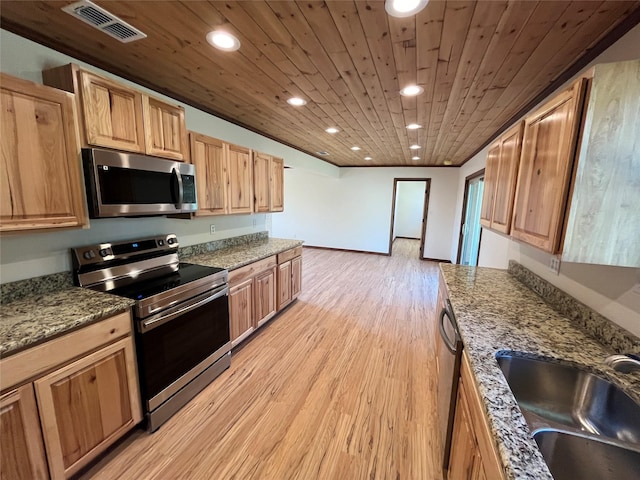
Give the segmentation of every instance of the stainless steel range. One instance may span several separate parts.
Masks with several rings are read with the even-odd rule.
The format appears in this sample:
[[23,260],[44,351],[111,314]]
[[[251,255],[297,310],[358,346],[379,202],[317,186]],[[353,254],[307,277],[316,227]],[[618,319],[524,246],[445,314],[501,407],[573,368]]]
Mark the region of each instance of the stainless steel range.
[[136,303],[134,309],[137,355],[143,404],[146,409],[149,430],[153,432],[230,365],[230,344],[228,297],[228,272],[222,269],[178,262],[178,241],[175,235],[171,234],[141,240],[100,244],[73,249],[75,281],[76,285],[133,299]]

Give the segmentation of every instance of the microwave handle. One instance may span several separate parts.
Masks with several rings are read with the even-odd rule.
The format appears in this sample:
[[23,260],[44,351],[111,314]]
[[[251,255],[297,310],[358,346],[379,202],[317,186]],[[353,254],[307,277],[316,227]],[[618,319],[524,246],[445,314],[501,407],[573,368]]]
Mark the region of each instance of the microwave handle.
[[177,210],[181,210],[182,208],[184,193],[182,177],[179,171],[174,167],[172,170],[172,174],[176,176],[177,181],[178,185],[178,197],[176,205],[175,205]]

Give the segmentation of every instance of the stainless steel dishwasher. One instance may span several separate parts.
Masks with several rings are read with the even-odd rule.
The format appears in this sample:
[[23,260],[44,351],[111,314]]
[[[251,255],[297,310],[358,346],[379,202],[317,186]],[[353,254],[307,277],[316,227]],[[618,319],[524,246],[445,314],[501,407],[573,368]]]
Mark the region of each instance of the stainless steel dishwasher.
[[439,330],[443,348],[438,348],[438,360],[439,370],[437,404],[438,412],[438,427],[440,438],[442,465],[444,478],[447,478],[457,394],[461,359],[463,345],[460,337],[456,320],[450,301],[446,299],[439,316]]

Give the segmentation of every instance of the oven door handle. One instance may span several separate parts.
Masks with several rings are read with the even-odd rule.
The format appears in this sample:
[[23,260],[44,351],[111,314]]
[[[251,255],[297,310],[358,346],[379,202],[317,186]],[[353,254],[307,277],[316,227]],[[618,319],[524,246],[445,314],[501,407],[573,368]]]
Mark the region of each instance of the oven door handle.
[[[440,335],[445,345],[450,352],[454,354],[456,353],[456,341],[458,336],[459,336],[457,324],[455,320],[450,302],[447,299],[447,305],[441,310],[439,318],[439,327]],[[456,340],[451,340],[447,335],[446,331],[444,327],[444,318],[446,315],[450,323],[454,329]]]
[[145,333],[158,327],[174,319],[179,316],[184,314],[228,294],[228,285],[223,285],[210,292],[206,292],[203,294],[196,297],[190,301],[188,305],[184,306],[173,312],[159,315],[143,321],[139,323],[139,330],[141,333]]

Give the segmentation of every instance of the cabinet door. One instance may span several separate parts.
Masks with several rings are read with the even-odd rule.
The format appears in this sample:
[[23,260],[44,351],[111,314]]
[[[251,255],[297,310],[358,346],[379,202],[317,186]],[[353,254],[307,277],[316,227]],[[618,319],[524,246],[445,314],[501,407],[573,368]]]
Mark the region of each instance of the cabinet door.
[[87,222],[80,171],[80,155],[73,95],[59,90],[1,74],[1,92],[2,164],[0,168],[0,231],[13,231],[84,226]]
[[106,79],[85,71],[79,71],[85,128],[87,144],[141,153],[145,152],[142,97],[141,93],[116,82]]
[[278,283],[277,290],[278,288],[277,309],[279,311],[290,303],[292,299],[291,295],[292,265],[290,260],[278,265]]
[[495,198],[495,192],[498,179],[500,159],[500,143],[498,140],[489,148],[486,162],[484,183],[483,198],[480,217],[480,221],[481,225],[487,228],[491,228],[491,221],[493,214],[493,210]]
[[231,340],[233,346],[237,345],[255,329],[256,325],[254,321],[253,308],[253,278],[248,279],[231,287],[229,291],[229,311]]
[[270,179],[270,212],[282,212],[284,209],[284,160],[273,156],[270,165],[271,170]]
[[185,160],[186,130],[185,124],[184,109],[179,106],[169,104],[155,98],[143,94],[143,115],[145,123],[145,150],[147,154],[154,155],[177,160]]
[[48,474],[37,408],[32,384],[27,384],[0,397],[0,480],[35,480],[48,478]]
[[477,448],[469,411],[463,385],[461,384],[458,391],[458,396],[454,420],[448,478],[450,480],[471,480],[477,455]]
[[274,267],[260,274],[255,277],[255,317],[259,327],[276,314],[276,268]]
[[510,230],[517,174],[520,160],[523,125],[520,123],[502,135],[499,141],[500,147],[499,164],[497,178],[495,179],[493,207],[491,222],[491,229],[508,234]]
[[224,143],[220,140],[190,131],[191,161],[196,169],[198,210],[196,215],[217,215],[227,213],[227,179],[228,175],[225,154]]
[[580,121],[580,116],[584,95],[585,79],[581,79],[525,119],[525,127],[521,159],[518,176],[511,236],[551,253],[556,253],[559,249],[560,240],[570,183],[575,150]]
[[271,156],[257,152],[253,152],[254,184],[254,212],[270,212],[270,186],[271,164]]
[[291,300],[297,298],[301,290],[302,270],[302,257],[300,256],[291,260]]
[[245,213],[252,213],[253,209],[253,181],[251,155],[251,150],[239,146],[227,144],[227,154],[229,169],[229,200],[228,204],[229,208],[228,213],[232,214]]
[[34,382],[37,396],[51,477],[55,479],[68,477],[74,474],[141,420],[139,393],[132,337],[126,337],[44,377]]

